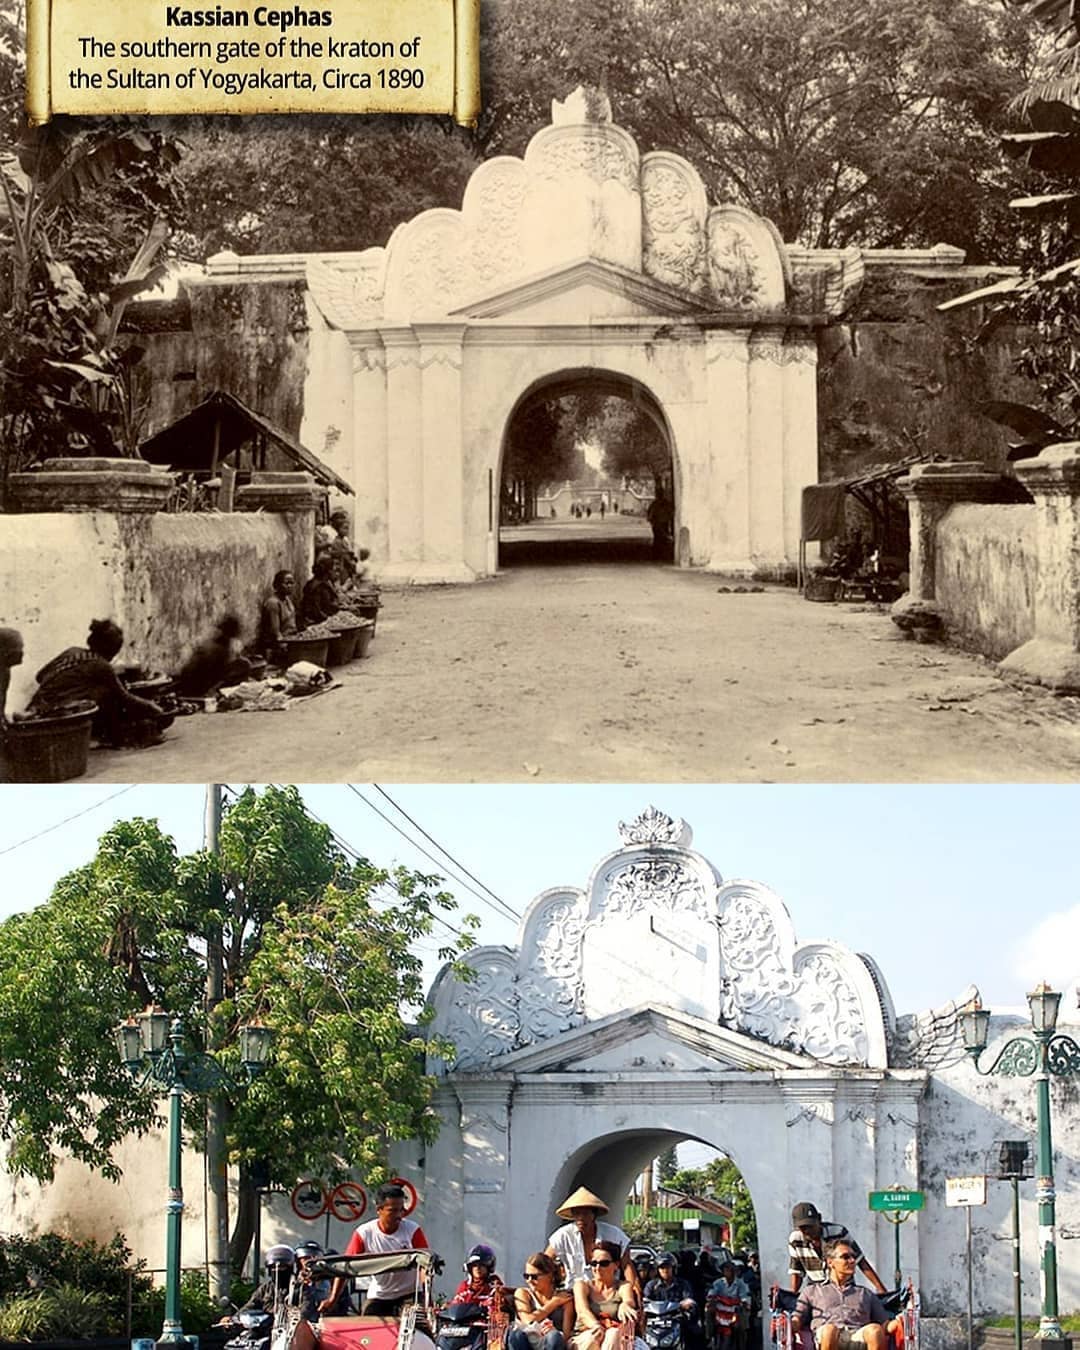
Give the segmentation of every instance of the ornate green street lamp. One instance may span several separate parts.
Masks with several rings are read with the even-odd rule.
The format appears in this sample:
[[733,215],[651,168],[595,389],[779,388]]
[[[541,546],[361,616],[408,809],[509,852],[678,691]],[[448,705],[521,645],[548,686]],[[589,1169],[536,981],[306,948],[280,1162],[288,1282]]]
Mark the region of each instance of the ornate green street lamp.
[[182,1145],[181,1112],[183,1093],[206,1094],[245,1087],[264,1070],[273,1034],[271,1029],[256,1023],[240,1027],[240,1054],[245,1076],[238,1080],[210,1054],[185,1052],[183,1024],[160,1008],[152,1007],[117,1027],[114,1032],[121,1060],[140,1087],[153,1087],[169,1094],[169,1191],[166,1209],[167,1221],[166,1283],[164,1322],[158,1345],[173,1346],[186,1341],[181,1324],[180,1276],[181,1268],[181,1224],[183,1208],[181,1169]]
[[977,1000],[959,1014],[964,1043],[977,1072],[985,1076],[992,1075],[1035,1077],[1038,1145],[1036,1188],[1040,1242],[1040,1276],[1042,1307],[1037,1340],[1066,1342],[1059,1320],[1055,1228],[1055,1200],[1051,1127],[1050,1077],[1080,1077],[1080,1046],[1071,1036],[1055,1033],[1061,995],[1042,983],[1027,996],[1034,1038],[1020,1036],[1010,1037],[989,1067],[983,1070],[977,1061],[987,1042],[990,1012]]

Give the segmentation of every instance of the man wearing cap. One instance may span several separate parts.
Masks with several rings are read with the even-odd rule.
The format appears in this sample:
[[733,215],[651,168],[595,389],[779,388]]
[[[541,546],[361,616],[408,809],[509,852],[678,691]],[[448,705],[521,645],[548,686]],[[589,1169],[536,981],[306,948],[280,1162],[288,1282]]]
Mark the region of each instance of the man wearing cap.
[[798,1293],[804,1281],[813,1284],[823,1285],[829,1282],[829,1272],[823,1255],[825,1243],[842,1238],[849,1244],[855,1255],[858,1267],[880,1295],[886,1293],[885,1287],[871,1264],[843,1224],[823,1221],[819,1210],[811,1202],[800,1202],[793,1207],[792,1216],[793,1230],[789,1237],[789,1274],[791,1291]]
[[640,1287],[637,1271],[630,1253],[630,1239],[623,1230],[612,1224],[599,1221],[599,1216],[608,1213],[608,1206],[596,1195],[583,1186],[576,1189],[556,1211],[557,1216],[569,1221],[550,1235],[546,1252],[563,1264],[568,1285],[572,1287],[575,1281],[589,1279],[588,1258],[599,1240],[610,1240],[619,1247],[622,1274],[631,1283],[635,1304],[639,1303]]
[[898,1320],[891,1320],[879,1297],[855,1283],[854,1272],[857,1259],[855,1244],[847,1238],[835,1238],[825,1242],[824,1253],[828,1274],[825,1282],[808,1282],[801,1294],[791,1321],[792,1332],[797,1336],[803,1327],[810,1326],[817,1350],[844,1350],[857,1345],[869,1350],[886,1350],[886,1335],[897,1328]]

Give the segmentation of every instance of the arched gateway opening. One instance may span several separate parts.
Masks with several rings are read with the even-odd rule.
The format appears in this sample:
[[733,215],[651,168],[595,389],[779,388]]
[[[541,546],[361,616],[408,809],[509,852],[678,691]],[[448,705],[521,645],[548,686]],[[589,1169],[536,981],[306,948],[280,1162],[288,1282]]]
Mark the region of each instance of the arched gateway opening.
[[[501,513],[565,517],[565,503],[541,497],[539,482],[518,471],[545,437],[534,434],[561,372],[615,380],[637,410],[657,414],[674,467],[675,555],[678,565],[762,577],[794,574],[799,549],[801,489],[817,480],[816,332],[848,308],[863,277],[858,251],[788,249],[770,223],[735,203],[709,204],[702,179],[690,162],[664,151],[641,152],[629,133],[614,124],[605,98],[578,93],[553,106],[553,124],[536,133],[522,157],[496,156],[476,168],[458,209],[428,209],[396,229],[385,247],[306,261],[312,328],[303,437],[356,487],[356,534],[371,546],[373,567],[386,580],[443,582],[475,579],[498,570]],[[583,487],[576,504],[588,511],[604,497]],[[565,397],[586,397],[580,386]]]
[[[891,1003],[876,965],[833,941],[799,942],[782,900],[758,882],[728,882],[691,844],[688,826],[651,809],[620,829],[622,846],[599,861],[584,887],[557,888],[538,895],[525,914],[517,947],[481,947],[468,955],[476,978],[463,984],[447,969],[432,988],[433,1030],[457,1047],[452,1068],[433,1060],[442,1130],[417,1166],[425,1186],[425,1230],[440,1250],[459,1251],[480,1240],[494,1243],[512,1270],[559,1225],[554,1210],[578,1184],[585,1184],[618,1210],[642,1167],[671,1143],[694,1139],[720,1148],[734,1160],[753,1200],[765,1284],[783,1277],[791,1206],[810,1198],[827,1214],[858,1217],[876,1184],[916,1187],[919,1170],[919,1115],[927,1072],[890,1063]],[[892,1259],[879,1230],[862,1243],[880,1270]],[[919,1271],[916,1236],[904,1234],[906,1270]]]
[[498,500],[498,566],[530,564],[674,562],[678,500],[671,428],[655,397],[640,381],[608,371],[585,368],[565,371],[535,382],[522,396],[509,416],[503,435]]

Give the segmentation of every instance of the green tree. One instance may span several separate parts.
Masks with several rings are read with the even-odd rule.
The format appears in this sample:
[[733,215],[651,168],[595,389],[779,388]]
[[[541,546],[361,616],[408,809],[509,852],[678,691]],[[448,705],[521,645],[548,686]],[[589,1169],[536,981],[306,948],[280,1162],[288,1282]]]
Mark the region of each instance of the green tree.
[[[432,1081],[421,1069],[423,1052],[449,1053],[449,1047],[425,1041],[421,961],[414,947],[454,905],[432,877],[349,859],[328,830],[308,814],[295,787],[242,792],[223,814],[219,852],[180,856],[155,822],[137,819],[116,824],[101,838],[94,860],[60,880],[46,904],[4,922],[0,942],[0,1138],[8,1143],[8,1170],[48,1181],[62,1149],[114,1180],[119,1174],[112,1150],[125,1135],[144,1132],[160,1119],[160,1099],[134,1090],[116,1056],[111,1027],[150,1002],[182,1017],[194,1049],[211,1049],[238,1070],[237,1027],[256,1014],[277,1033],[272,1063],[247,1092],[226,1101],[228,1155],[239,1167],[240,1188],[230,1255],[238,1268],[250,1244],[256,1197],[250,1174],[253,1162],[267,1162],[272,1183],[290,1187],[302,1173],[337,1178],[354,1169],[369,1179],[378,1178],[390,1139],[433,1137],[438,1122],[429,1108]],[[225,967],[224,998],[209,1015],[205,1008],[207,935],[220,932]],[[198,1140],[202,1129],[201,1098],[185,1097],[185,1126]],[[453,961],[470,942],[468,919],[462,935],[449,940],[439,955]],[[416,1008],[416,1026],[404,1021],[401,1008]]]
[[429,117],[266,116],[187,119],[176,128],[187,150],[180,171],[188,205],[181,236],[187,250],[199,259],[225,249],[245,253],[360,250],[385,243],[394,228],[428,207],[459,207],[466,182],[480,160],[466,133],[449,122]]
[[1023,86],[1031,63],[1031,30],[1008,9],[982,0],[700,0],[560,0],[533,7],[488,0],[485,87],[487,109],[480,130],[487,151],[520,153],[531,134],[549,121],[550,71],[564,72],[564,91],[580,80],[607,88],[617,121],[635,135],[642,149],[675,149],[697,166],[714,201],[737,200],[775,221],[785,240],[813,246],[894,246],[950,242],[991,259],[1015,233],[1015,222],[985,191],[988,182],[1010,183],[1012,175],[996,153],[996,133],[1004,128],[1007,100]]
[[676,1147],[673,1145],[659,1154],[656,1161],[656,1171],[658,1184],[666,1187],[670,1185],[678,1170],[677,1152]]

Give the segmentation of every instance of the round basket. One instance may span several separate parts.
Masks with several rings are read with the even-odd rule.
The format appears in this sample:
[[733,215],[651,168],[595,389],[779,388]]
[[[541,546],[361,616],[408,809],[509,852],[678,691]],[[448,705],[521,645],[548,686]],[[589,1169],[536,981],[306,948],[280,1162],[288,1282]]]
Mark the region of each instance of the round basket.
[[7,781],[29,783],[62,782],[81,776],[86,773],[92,721],[96,711],[95,705],[87,704],[68,711],[9,724],[2,738]]
[[820,602],[832,602],[838,600],[842,583],[840,578],[825,576],[812,576],[806,579],[804,595],[806,600]]
[[374,621],[368,621],[358,630],[354,659],[362,659],[366,657],[375,631]]
[[328,641],[328,646],[326,664],[331,667],[343,665],[353,659],[359,634],[362,630],[360,624],[350,628],[338,630],[337,635]]
[[327,666],[327,661],[329,640],[325,638],[317,639],[308,639],[298,635],[283,637],[281,643],[287,665],[302,661],[307,661],[319,666]]

